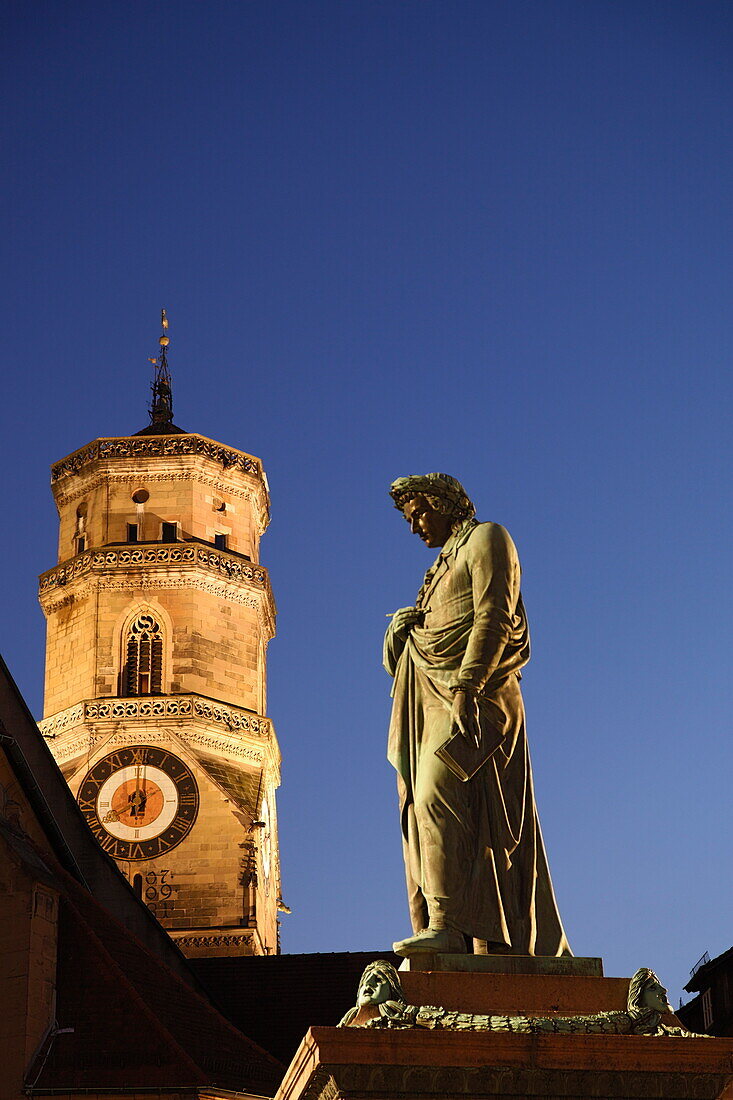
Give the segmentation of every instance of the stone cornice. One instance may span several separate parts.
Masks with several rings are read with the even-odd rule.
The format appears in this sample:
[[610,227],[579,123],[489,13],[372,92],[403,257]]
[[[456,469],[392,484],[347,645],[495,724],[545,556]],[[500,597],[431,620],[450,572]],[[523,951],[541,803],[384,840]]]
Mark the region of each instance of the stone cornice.
[[120,459],[158,457],[168,458],[184,455],[201,455],[214,461],[225,469],[236,468],[243,472],[263,479],[262,463],[256,457],[196,434],[176,435],[115,437],[102,437],[81,448],[52,465],[51,472],[52,484],[64,476],[77,474],[85,466],[100,459]]
[[221,931],[215,931],[193,934],[186,932],[179,932],[174,929],[166,929],[179,948],[185,949],[233,947],[237,948],[244,947],[251,947],[254,942],[254,934],[250,931],[243,932]]
[[39,723],[39,728],[45,737],[53,738],[79,722],[147,718],[203,719],[225,725],[230,731],[239,730],[262,739],[268,738],[272,733],[272,724],[268,718],[235,706],[193,694],[178,695],[109,697],[86,700],[46,718]]
[[66,586],[96,575],[107,578],[144,572],[150,576],[161,575],[168,579],[172,570],[179,575],[195,571],[201,572],[223,584],[222,592],[230,585],[242,587],[256,594],[265,605],[274,632],[275,605],[267,570],[262,566],[245,561],[225,551],[195,543],[180,543],[160,544],[156,543],[94,549],[85,551],[42,574],[39,579],[39,599],[45,610],[52,610],[66,600]]
[[198,749],[259,763],[267,759],[279,781],[280,752],[271,719],[239,707],[191,693],[186,694],[137,697],[106,697],[84,701],[39,721],[39,730],[52,745],[54,757],[61,764],[95,748],[98,743],[114,745],[150,739],[165,740],[166,728],[169,724],[179,738]]

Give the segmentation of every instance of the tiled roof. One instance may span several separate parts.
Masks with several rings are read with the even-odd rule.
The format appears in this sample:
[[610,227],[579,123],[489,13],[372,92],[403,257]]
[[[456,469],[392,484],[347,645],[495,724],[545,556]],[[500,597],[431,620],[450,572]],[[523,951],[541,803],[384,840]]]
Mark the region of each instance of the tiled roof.
[[186,430],[180,428],[171,422],[169,423],[161,423],[159,422],[150,424],[133,434],[137,436],[152,435],[181,434],[189,434]]

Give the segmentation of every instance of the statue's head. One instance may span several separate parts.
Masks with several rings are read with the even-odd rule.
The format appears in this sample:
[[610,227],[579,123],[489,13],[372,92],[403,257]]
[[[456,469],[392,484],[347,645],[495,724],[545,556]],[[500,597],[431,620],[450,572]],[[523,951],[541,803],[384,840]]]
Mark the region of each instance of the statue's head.
[[431,473],[424,475],[415,475],[399,478],[391,484],[390,493],[398,510],[402,511],[413,533],[417,534],[429,547],[442,546],[461,523],[475,514],[475,509],[462,486],[455,478],[443,473]]
[[368,1005],[382,1005],[389,1001],[404,1002],[404,996],[396,969],[392,964],[385,960],[376,960],[368,965],[363,972],[359,984],[357,996],[357,1007]]
[[651,1012],[662,1014],[674,1011],[668,1001],[667,991],[654,971],[647,968],[639,968],[630,981],[627,1008],[630,1015],[636,1017]]

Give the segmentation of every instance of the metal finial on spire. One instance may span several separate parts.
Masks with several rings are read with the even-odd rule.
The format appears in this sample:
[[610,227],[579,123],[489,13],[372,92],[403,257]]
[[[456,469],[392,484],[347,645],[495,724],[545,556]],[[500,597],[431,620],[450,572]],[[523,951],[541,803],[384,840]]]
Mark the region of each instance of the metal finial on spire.
[[155,376],[151,387],[153,396],[150,408],[151,425],[163,434],[169,432],[173,424],[173,416],[171,379],[167,361],[167,348],[170,342],[167,333],[169,322],[164,308],[161,315],[162,334],[159,339],[160,353],[159,357],[149,359],[155,369]]

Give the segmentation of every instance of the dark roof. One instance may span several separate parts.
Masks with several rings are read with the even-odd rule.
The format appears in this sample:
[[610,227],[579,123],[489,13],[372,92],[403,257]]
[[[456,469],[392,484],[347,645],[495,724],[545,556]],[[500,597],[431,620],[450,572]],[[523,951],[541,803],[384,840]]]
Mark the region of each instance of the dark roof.
[[0,838],[7,846],[10,859],[22,864],[27,874],[36,881],[45,883],[55,889],[59,888],[58,876],[54,872],[54,868],[49,860],[43,857],[19,824],[12,823],[6,818],[0,818]]
[[67,873],[60,870],[63,892],[60,905],[56,1016],[60,1032],[41,1051],[26,1080],[34,1092],[143,1088],[167,1089],[213,1087],[271,1096],[276,1090],[285,1068],[230,1024],[204,998],[182,983],[170,969],[137,941]]
[[154,435],[181,434],[189,434],[186,430],[179,427],[172,423],[152,423],[134,434],[135,436]]
[[355,1001],[359,979],[365,966],[374,959],[383,958],[398,966],[401,960],[390,951],[296,954],[264,956],[205,958],[190,959],[189,963],[216,1006],[232,1023],[287,1066],[290,1062],[309,1027],[318,1025],[335,1026]]
[[51,850],[59,863],[132,933],[179,975],[182,980],[196,986],[196,979],[189,969],[183,956],[148,908],[136,895],[111,858],[99,846],[68,787],[66,782],[10,674],[4,661],[0,657],[0,751],[4,751],[19,784],[44,830]]
[[708,961],[694,970],[689,981],[685,986],[685,990],[692,992],[701,990],[709,985],[710,981],[710,977],[712,973],[727,962],[733,961],[733,947]]

